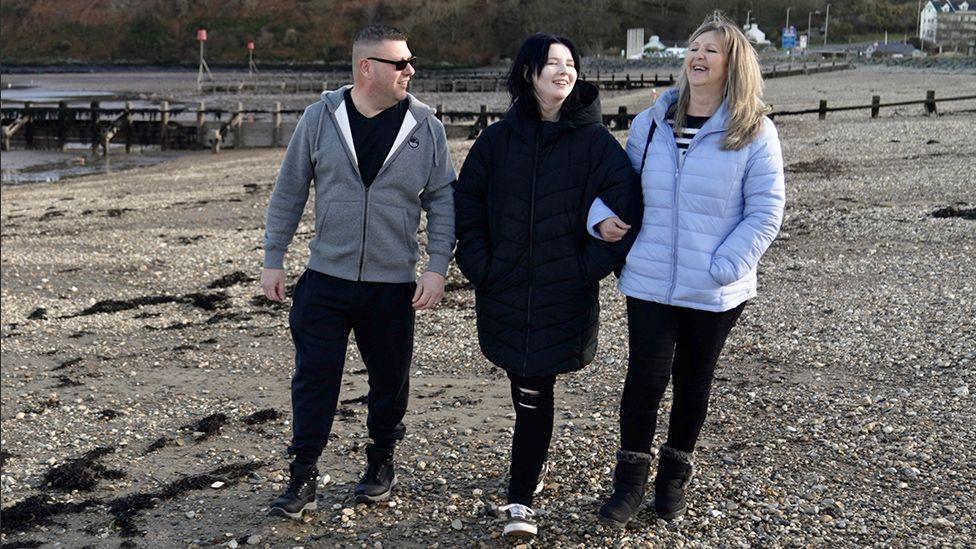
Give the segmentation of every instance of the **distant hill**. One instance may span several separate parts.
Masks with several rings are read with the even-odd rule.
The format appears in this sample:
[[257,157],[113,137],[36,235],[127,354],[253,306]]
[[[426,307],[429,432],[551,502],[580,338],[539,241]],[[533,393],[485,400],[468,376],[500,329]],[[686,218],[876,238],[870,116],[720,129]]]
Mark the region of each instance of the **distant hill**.
[[[197,58],[196,28],[208,29],[207,56],[212,63],[246,64],[246,42],[254,40],[258,61],[293,62],[344,62],[348,57],[351,37],[359,27],[375,21],[396,25],[410,33],[412,49],[427,63],[481,64],[512,56],[521,40],[529,33],[543,30],[568,35],[587,55],[616,55],[624,45],[627,27],[644,27],[648,38],[655,33],[667,41],[682,41],[712,9],[719,6],[736,20],[744,23],[747,15],[767,31],[767,37],[777,40],[787,4],[792,7],[792,22],[803,29],[810,11],[822,8],[817,0],[735,0],[719,2],[700,0],[591,0],[580,3],[561,0],[3,0],[0,4],[0,63],[46,63],[72,61],[91,63],[193,64]],[[831,36],[841,36],[848,32],[911,32],[915,24],[915,0],[850,0],[831,7]],[[823,25],[822,14],[812,16],[813,26]]]

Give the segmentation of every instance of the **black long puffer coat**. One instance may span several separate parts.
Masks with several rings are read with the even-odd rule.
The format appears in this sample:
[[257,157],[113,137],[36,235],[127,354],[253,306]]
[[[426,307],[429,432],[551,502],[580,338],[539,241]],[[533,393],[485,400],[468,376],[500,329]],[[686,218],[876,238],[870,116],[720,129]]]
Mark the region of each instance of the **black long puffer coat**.
[[[599,322],[599,281],[622,264],[639,231],[643,208],[639,180],[622,147],[603,125],[597,88],[579,81],[581,100],[575,112],[563,114],[559,122],[547,123],[525,114],[514,104],[504,119],[488,127],[474,144],[463,165],[455,190],[457,243],[456,260],[463,274],[475,285],[478,335],[483,354],[494,364],[519,376],[545,376],[578,370],[592,361],[596,351]],[[586,228],[589,207],[598,196],[631,227],[623,240],[611,244],[588,235]]]

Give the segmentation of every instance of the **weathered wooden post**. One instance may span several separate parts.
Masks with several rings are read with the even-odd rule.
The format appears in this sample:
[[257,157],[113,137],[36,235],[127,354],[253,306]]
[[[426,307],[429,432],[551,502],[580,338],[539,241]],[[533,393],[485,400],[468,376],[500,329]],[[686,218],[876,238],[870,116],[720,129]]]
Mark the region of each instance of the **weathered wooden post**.
[[33,149],[34,142],[33,127],[33,111],[31,102],[24,102],[24,115],[26,118],[26,122],[24,126],[25,138],[25,145],[28,150]]
[[100,144],[100,104],[97,100],[90,103],[90,113],[91,133],[92,137],[91,146],[93,155],[97,154],[98,148]]
[[819,106],[819,120],[825,120],[827,112],[827,99],[821,99]]
[[631,81],[629,73],[628,73],[626,74],[625,75],[625,86],[627,90],[631,90]]
[[239,149],[243,148],[244,142],[244,129],[243,106],[243,102],[238,102],[237,106],[237,110],[232,120],[232,124],[234,131],[234,148]]
[[925,107],[927,115],[937,115],[937,108],[935,98],[935,90],[929,90],[926,92]]
[[880,97],[881,96],[877,95],[872,96],[871,111],[871,118],[877,118],[879,114],[880,106]]
[[201,102],[199,102],[196,119],[197,133],[197,143],[202,146],[205,144],[204,132],[205,122],[205,104],[202,100]]
[[128,155],[131,151],[133,140],[132,107],[132,102],[128,100],[125,104],[124,118],[125,140],[125,150]]
[[66,150],[67,146],[67,116],[68,118],[67,102],[61,100],[58,104],[58,141],[59,149],[62,151]]
[[469,132],[468,139],[475,139],[487,126],[487,105],[483,104],[480,107],[480,113],[475,123]]
[[161,150],[168,150],[168,127],[170,119],[169,101],[161,101],[161,116],[160,139],[160,144]]
[[618,109],[617,124],[615,129],[619,130],[624,129],[629,129],[629,122],[627,114],[627,106],[619,106]]
[[435,117],[440,121],[443,122],[443,117],[444,111],[443,104],[438,104],[436,107]]
[[282,122],[281,107],[281,102],[275,102],[273,112],[272,135],[272,147],[279,147],[281,140],[281,126]]

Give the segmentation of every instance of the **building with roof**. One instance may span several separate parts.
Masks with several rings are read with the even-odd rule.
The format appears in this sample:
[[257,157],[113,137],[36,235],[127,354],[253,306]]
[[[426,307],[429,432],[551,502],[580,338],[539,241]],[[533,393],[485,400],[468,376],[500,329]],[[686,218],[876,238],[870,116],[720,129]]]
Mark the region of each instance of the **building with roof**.
[[919,38],[924,42],[939,46],[960,47],[965,47],[976,40],[976,0],[971,3],[967,0],[961,2],[949,0],[928,0],[922,9],[919,18]]
[[924,55],[924,53],[916,49],[913,45],[905,43],[878,43],[877,42],[868,46],[863,52],[865,57],[890,57],[895,58],[910,57]]

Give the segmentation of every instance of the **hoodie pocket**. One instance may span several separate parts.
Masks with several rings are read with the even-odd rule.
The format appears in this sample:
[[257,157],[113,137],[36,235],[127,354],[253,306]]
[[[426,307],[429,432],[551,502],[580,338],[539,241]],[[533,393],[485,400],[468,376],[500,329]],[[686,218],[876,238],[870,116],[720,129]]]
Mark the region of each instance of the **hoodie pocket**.
[[370,206],[370,217],[367,229],[366,249],[365,256],[371,268],[396,272],[406,270],[412,272],[419,257],[419,246],[416,235],[416,229],[410,230],[411,225],[407,210],[401,207],[372,202]]
[[331,262],[349,262],[354,265],[357,260],[362,238],[362,226],[363,204],[359,202],[330,202],[325,204],[321,214],[316,217],[316,233],[310,245],[312,252]]

